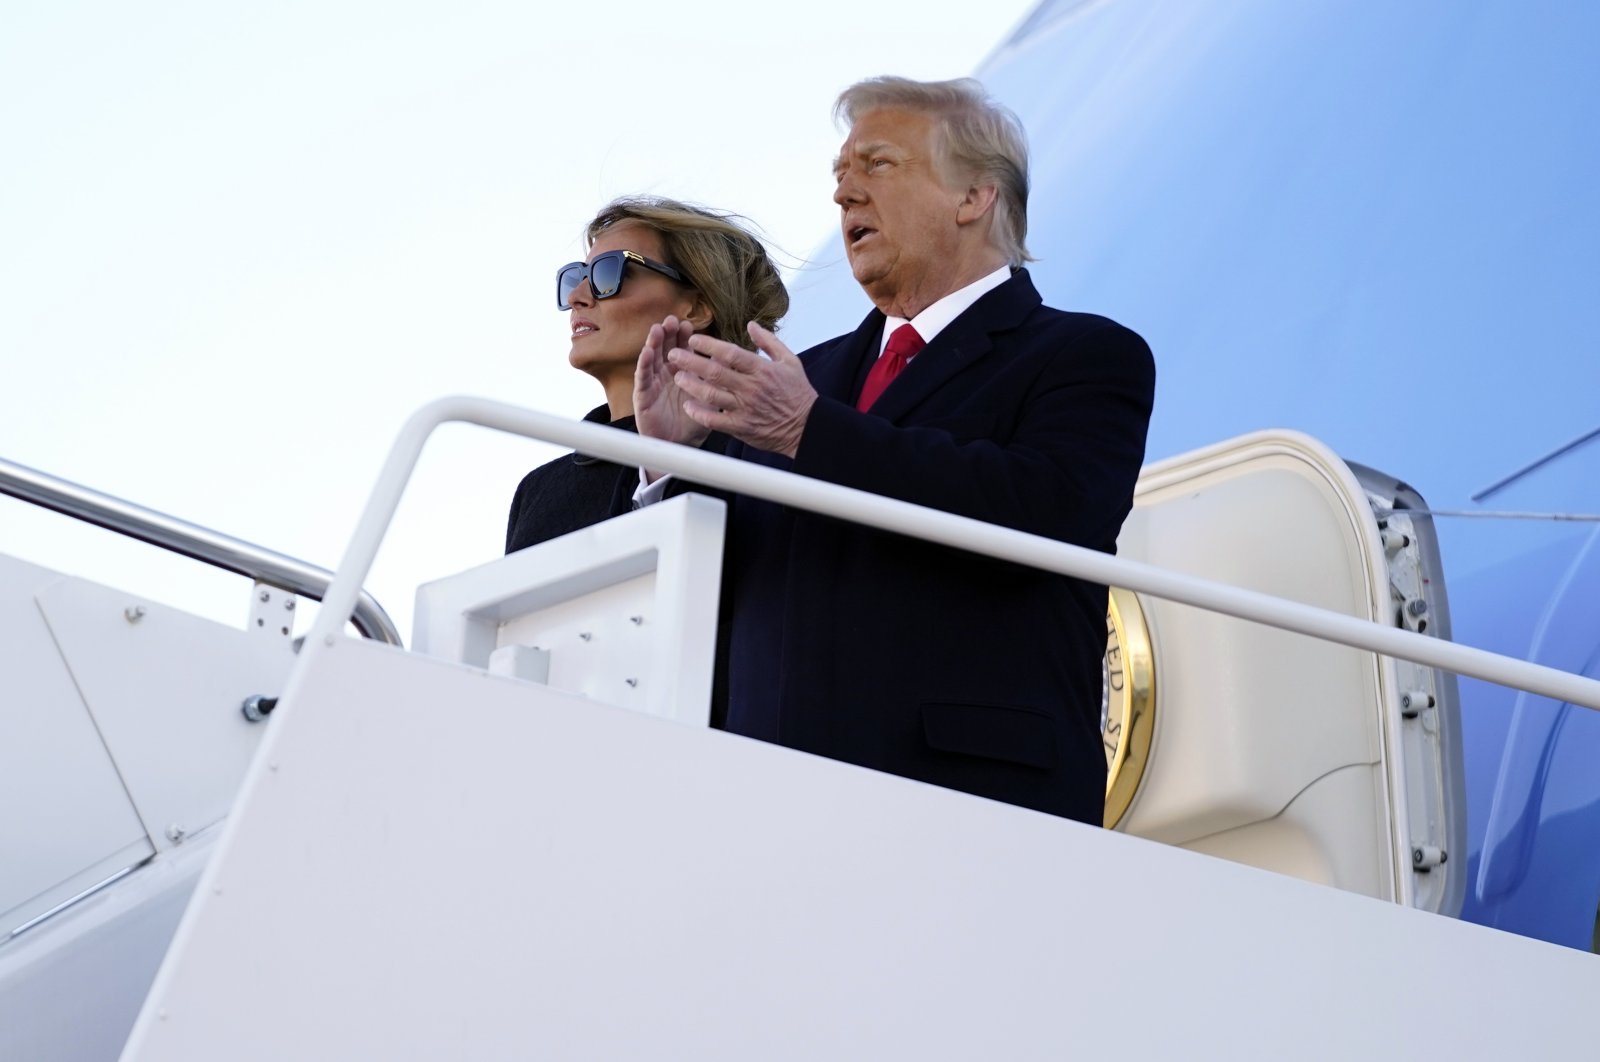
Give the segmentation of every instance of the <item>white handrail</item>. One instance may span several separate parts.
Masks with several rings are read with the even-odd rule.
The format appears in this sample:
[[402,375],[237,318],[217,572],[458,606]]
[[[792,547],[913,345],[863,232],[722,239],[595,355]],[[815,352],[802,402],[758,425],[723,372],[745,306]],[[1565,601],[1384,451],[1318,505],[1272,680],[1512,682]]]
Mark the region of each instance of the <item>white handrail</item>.
[[643,466],[670,472],[707,485],[1101,584],[1115,585],[1199,608],[1434,667],[1600,711],[1600,681],[1319,608],[1162,569],[1039,536],[710,453],[484,399],[453,397],[436,400],[413,413],[401,430],[370,497],[308,640],[315,649],[332,644],[342,631],[428,436],[442,423],[466,422],[557,444],[627,466]]
[[[0,494],[7,495],[239,575],[270,584],[320,602],[334,575],[315,565],[42,472],[0,458]],[[342,610],[365,637],[397,645],[402,641],[390,618],[373,598],[359,591],[354,608]]]

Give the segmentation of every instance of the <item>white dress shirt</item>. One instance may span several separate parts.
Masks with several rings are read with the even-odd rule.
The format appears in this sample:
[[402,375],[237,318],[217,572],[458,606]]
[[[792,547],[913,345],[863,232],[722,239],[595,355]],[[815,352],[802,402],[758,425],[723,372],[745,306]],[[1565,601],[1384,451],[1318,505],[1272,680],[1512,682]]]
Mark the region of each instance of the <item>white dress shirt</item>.
[[1009,279],[1010,267],[1006,265],[931,304],[909,321],[895,316],[887,316],[880,341],[879,352],[880,358],[891,335],[902,325],[910,322],[925,344],[930,343],[946,327],[984,295]]
[[[1007,264],[929,305],[908,322],[906,319],[887,315],[880,339],[878,357],[882,356],[891,335],[902,325],[910,322],[925,344],[931,343],[937,335],[985,294],[1002,284],[1010,277],[1010,266]],[[673,476],[667,473],[651,484],[646,478],[646,470],[641,468],[639,486],[634,493],[633,502],[635,509],[661,500]]]

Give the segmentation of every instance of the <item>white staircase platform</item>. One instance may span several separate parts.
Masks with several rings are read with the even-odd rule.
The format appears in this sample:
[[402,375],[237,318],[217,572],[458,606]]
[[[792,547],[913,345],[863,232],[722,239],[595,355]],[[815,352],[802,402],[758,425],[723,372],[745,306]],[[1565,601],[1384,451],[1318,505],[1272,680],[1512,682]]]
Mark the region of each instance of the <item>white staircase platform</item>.
[[1600,967],[1593,956],[714,731],[692,728],[376,644],[338,639],[303,659],[128,1043],[125,1059],[437,1058],[989,1058],[1389,1058],[1420,1049],[1442,1058],[1589,1057]]

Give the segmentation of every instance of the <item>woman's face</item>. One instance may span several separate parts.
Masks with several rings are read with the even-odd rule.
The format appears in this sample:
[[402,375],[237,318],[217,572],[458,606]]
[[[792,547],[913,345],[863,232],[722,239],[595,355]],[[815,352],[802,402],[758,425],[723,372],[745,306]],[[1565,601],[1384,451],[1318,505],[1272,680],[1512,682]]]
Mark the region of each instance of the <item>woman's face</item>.
[[[624,373],[630,380],[650,327],[670,315],[692,319],[700,303],[692,289],[652,270],[629,263],[617,295],[597,301],[587,279],[569,295],[571,336],[570,364],[605,383]],[[635,222],[622,221],[601,232],[590,249],[588,261],[607,251],[629,250],[668,265],[659,233]]]

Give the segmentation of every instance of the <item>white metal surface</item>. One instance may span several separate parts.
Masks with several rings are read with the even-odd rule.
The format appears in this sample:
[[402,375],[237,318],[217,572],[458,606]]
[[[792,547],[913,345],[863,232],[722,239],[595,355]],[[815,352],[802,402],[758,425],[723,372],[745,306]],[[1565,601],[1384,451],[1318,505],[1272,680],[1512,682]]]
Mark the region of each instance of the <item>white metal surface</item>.
[[[693,494],[594,525],[418,588],[413,648],[418,652],[522,677],[538,676],[555,688],[693,725],[707,725],[715,654],[715,634],[722,563],[724,502]],[[544,658],[514,653],[517,648],[546,651]]]
[[[158,850],[177,844],[226,815],[264,729],[245,720],[239,709],[243,700],[252,694],[277,695],[285,685],[294,657],[288,638],[264,638],[80,579],[64,579],[38,594],[38,605],[149,838]],[[130,610],[138,610],[137,622],[128,622]]]
[[215,840],[216,831],[202,832],[177,849],[170,849],[134,869],[114,884],[33,928],[0,949],[0,1058],[10,1062],[87,1062],[115,1059],[123,1046]]
[[246,693],[280,691],[294,659],[287,638],[266,639],[78,579],[0,556],[0,1060],[78,1060],[114,1057],[125,1039],[216,834],[205,829],[226,814],[264,729],[246,724],[237,707]]
[[1600,681],[1254,592],[1114,557],[1051,540],[753,464],[483,399],[456,397],[432,401],[410,417],[397,437],[328,593],[311,636],[317,642],[340,636],[427,437],[442,423],[462,421],[552,442],[612,461],[677,473],[698,482],[1023,564],[1131,590],[1533,692],[1600,711]]
[[60,574],[0,555],[0,813],[0,952],[12,931],[154,852],[140,821],[36,603],[36,595],[65,580]]
[[1425,1050],[1442,1058],[1586,1057],[1592,1045],[1590,1004],[1600,991],[1600,966],[1588,955],[714,731],[683,727],[371,643],[345,640],[317,654],[297,678],[128,1043],[127,1060],[334,1058],[1189,1058],[1363,1058]]
[[297,605],[297,595],[257,580],[252,587],[246,630],[264,638],[286,640],[292,637]]

